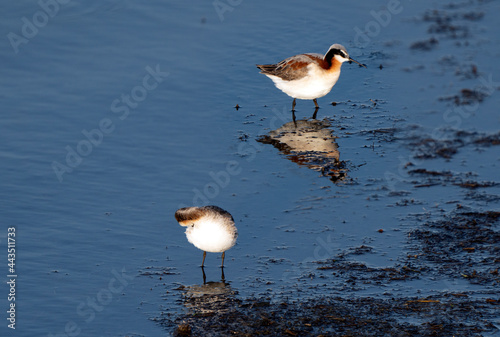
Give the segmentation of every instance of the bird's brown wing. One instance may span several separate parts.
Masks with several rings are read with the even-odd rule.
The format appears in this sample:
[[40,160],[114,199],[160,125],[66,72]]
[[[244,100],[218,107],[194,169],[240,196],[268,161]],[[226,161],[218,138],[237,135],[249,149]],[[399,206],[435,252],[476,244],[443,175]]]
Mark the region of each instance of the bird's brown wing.
[[286,59],[276,64],[261,65],[257,65],[263,74],[277,76],[284,80],[289,81],[296,80],[306,76],[308,71],[307,66],[312,63],[317,63],[323,61],[321,55],[311,54],[301,54]]

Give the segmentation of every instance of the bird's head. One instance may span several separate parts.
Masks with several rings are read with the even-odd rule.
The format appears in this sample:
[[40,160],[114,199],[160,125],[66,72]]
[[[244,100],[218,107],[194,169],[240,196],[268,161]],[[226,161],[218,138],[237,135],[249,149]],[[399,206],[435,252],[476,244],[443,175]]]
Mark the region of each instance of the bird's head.
[[355,60],[350,57],[345,47],[339,44],[333,44],[329,49],[324,58],[326,62],[330,62],[334,59],[341,63],[348,61],[349,62],[354,62],[361,66],[366,68],[366,66]]

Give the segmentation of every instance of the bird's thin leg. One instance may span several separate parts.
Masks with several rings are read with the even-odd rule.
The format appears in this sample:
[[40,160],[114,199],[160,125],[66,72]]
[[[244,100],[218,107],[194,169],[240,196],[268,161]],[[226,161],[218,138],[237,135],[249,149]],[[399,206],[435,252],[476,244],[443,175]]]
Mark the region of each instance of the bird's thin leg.
[[204,271],[204,267],[202,265],[201,270],[202,268],[203,280],[203,284],[206,284],[206,275]]
[[225,279],[224,268],[221,268],[221,280],[224,284],[225,283]]
[[203,256],[202,264],[201,267],[203,268],[204,267],[204,263],[206,256],[206,251],[204,251]]
[[296,118],[295,113],[296,112],[292,111],[292,119],[294,123],[295,127],[297,127]]
[[292,105],[292,112],[296,111],[295,110],[296,103],[296,99],[294,98]]
[[313,101],[315,105],[315,110],[313,114],[312,119],[316,119],[317,114],[319,107],[316,99],[313,99]]
[[312,117],[312,119],[316,119],[317,113],[319,109],[319,107],[316,107]]
[[222,254],[222,261],[221,268],[225,267],[224,266],[225,252],[225,250]]

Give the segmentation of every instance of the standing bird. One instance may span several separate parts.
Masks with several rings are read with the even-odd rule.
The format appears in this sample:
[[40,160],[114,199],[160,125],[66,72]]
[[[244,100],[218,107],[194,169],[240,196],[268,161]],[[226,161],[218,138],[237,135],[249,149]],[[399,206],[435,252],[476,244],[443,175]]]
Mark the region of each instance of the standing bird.
[[236,244],[238,234],[233,218],[230,213],[217,206],[206,206],[202,207],[189,207],[178,209],[174,216],[181,226],[187,227],[186,231],[186,235],[189,242],[199,249],[203,251],[203,259],[201,267],[203,267],[206,256],[206,252],[222,252],[222,269],[224,265],[225,252]]
[[301,54],[290,57],[276,64],[261,65],[257,65],[261,72],[272,80],[276,87],[288,95],[294,98],[292,105],[292,112],[295,112],[296,99],[312,99],[315,104],[316,110],[319,108],[316,99],[324,96],[329,93],[338,80],[342,63],[346,61],[354,62],[366,68],[366,66],[351,58],[343,45],[337,44],[333,44],[325,55],[314,53]]

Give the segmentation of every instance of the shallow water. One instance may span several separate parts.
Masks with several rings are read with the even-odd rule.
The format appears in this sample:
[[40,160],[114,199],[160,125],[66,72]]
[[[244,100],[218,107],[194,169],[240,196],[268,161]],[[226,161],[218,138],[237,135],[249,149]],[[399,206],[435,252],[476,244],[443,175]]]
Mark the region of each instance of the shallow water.
[[[499,43],[497,14],[498,2],[456,2],[454,7],[432,1],[402,2],[397,12],[379,22],[373,15],[387,8],[387,1],[324,3],[236,1],[220,17],[211,2],[190,3],[162,2],[72,1],[51,10],[53,15],[22,43],[12,46],[8,33],[23,34],[23,18],[43,20],[37,1],[0,5],[2,33],[0,92],[4,108],[0,146],[2,183],[0,208],[2,216],[1,246],[5,247],[8,226],[17,228],[17,335],[24,335],[97,335],[166,335],[173,331],[155,323],[154,318],[184,313],[180,286],[201,285],[201,252],[189,244],[172,214],[183,205],[210,203],[231,211],[239,230],[238,244],[226,254],[225,279],[241,298],[256,296],[304,299],[326,294],[345,296],[425,295],[450,291],[466,291],[478,298],[495,290],[493,284],[474,284],[458,276],[436,275],[398,282],[345,286],[346,279],[318,269],[319,264],[362,246],[371,247],[368,253],[348,254],[347,259],[374,267],[390,267],[402,261],[416,243],[408,241],[411,231],[457,210],[457,204],[469,211],[498,210],[500,147],[476,141],[499,131],[498,103]],[[324,53],[332,43],[343,43],[353,58],[368,65],[368,69],[344,63],[341,78],[330,94],[320,99],[317,119],[330,127],[346,177],[334,182],[314,166],[299,165],[274,146],[256,141],[291,121],[291,100],[255,69],[256,63],[272,63],[302,51]],[[421,18],[432,9],[446,12],[457,29],[434,32],[432,20]],[[219,254],[208,254],[205,271],[208,281],[220,281]],[[479,88],[485,97],[464,105],[455,105],[455,94],[463,101],[470,98],[460,90]],[[297,101],[297,120],[308,119],[314,112],[312,101]],[[452,177],[423,178],[408,171],[421,168],[432,171],[451,171]],[[431,138],[442,140],[457,153],[433,151],[440,148],[423,140]],[[463,181],[493,182],[492,186],[469,189],[456,185]],[[431,50],[412,47],[418,42],[427,41]],[[2,334],[14,335],[4,322],[0,327]],[[480,19],[471,19],[466,13],[484,13]],[[365,39],[356,33],[367,29]],[[435,158],[421,157],[436,152]],[[2,296],[4,309],[9,302]],[[439,43],[428,42],[433,36]]]

